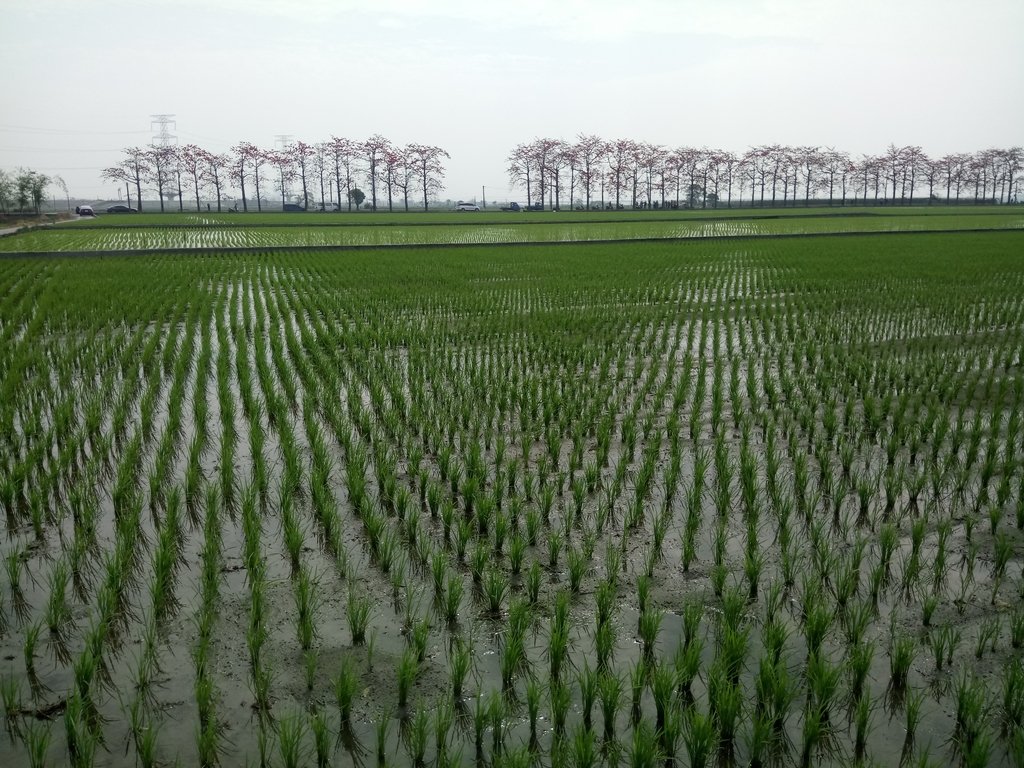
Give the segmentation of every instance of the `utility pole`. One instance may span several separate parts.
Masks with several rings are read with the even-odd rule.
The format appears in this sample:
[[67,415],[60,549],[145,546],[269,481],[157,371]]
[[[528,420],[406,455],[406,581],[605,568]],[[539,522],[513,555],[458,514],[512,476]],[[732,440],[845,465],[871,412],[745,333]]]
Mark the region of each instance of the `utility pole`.
[[153,142],[154,146],[172,146],[177,144],[177,136],[170,133],[169,128],[176,128],[175,114],[156,114],[151,116],[151,129],[155,134]]
[[486,187],[482,185],[482,202],[481,207],[482,209],[486,209]]

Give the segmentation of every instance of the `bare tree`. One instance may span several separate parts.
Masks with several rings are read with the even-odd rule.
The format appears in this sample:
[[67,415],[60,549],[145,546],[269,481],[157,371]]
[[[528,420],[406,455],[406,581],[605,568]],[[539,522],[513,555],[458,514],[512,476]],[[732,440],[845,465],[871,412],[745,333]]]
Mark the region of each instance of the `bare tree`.
[[[334,177],[339,203],[343,199],[347,200],[348,211],[351,211],[353,199],[351,192],[356,171],[355,162],[362,152],[361,147],[358,143],[342,137],[332,136],[328,143],[333,167]],[[342,184],[343,180],[345,193],[343,198],[342,191]]]
[[642,143],[637,146],[636,156],[638,168],[638,176],[642,176],[641,180],[645,188],[645,199],[647,205],[653,205],[654,199],[654,188],[660,172],[664,165],[665,149],[662,145],[655,145],[648,143]]
[[537,170],[539,198],[543,205],[546,197],[550,197],[550,191],[552,170],[556,169],[555,174],[556,178],[554,183],[556,194],[559,181],[557,177],[561,169],[561,162],[558,158],[565,144],[561,140],[549,138],[537,138],[529,146],[529,150],[533,157],[534,165]]
[[541,169],[541,185],[543,189],[546,180],[549,191],[549,203],[552,189],[554,194],[553,205],[553,210],[558,210],[560,206],[560,197],[562,176],[568,163],[566,152],[567,146],[562,140],[542,139],[534,143]]
[[291,158],[295,172],[300,181],[302,189],[303,209],[308,211],[309,203],[308,178],[313,169],[313,160],[315,156],[315,147],[303,141],[297,141],[290,144],[285,150]]
[[266,153],[267,162],[277,171],[278,176],[277,185],[280,193],[282,212],[285,208],[287,194],[290,182],[294,180],[295,174],[292,156],[289,152],[272,150]]
[[727,186],[727,207],[732,208],[732,200],[734,177],[738,167],[739,161],[735,154],[730,151],[721,151],[719,154],[719,165],[725,177],[725,182]]
[[760,202],[763,207],[764,201],[768,162],[767,147],[760,146],[750,148],[744,155],[742,161],[744,173],[751,181],[751,206],[755,206],[755,198],[759,186],[760,192]]
[[628,139],[618,139],[608,144],[607,163],[608,167],[607,188],[614,196],[615,209],[621,209],[621,194],[627,187],[631,166],[635,152],[635,142]]
[[449,154],[441,148],[435,146],[416,144],[411,144],[406,147],[405,152],[412,174],[413,179],[418,180],[419,186],[422,191],[424,211],[429,209],[429,195],[438,193],[442,187],[442,180],[444,176],[444,166],[442,160],[450,158]]
[[804,191],[805,207],[810,205],[812,187],[816,184],[818,172],[822,165],[823,158],[819,147],[804,146],[796,149],[794,155],[804,182]]
[[173,172],[177,186],[177,198],[179,206],[179,212],[184,212],[183,201],[182,176],[183,167],[180,147],[173,147]]
[[536,175],[535,159],[528,144],[518,144],[507,157],[508,164],[507,171],[511,186],[525,186],[527,194],[527,208],[533,205],[532,182]]
[[849,165],[849,156],[830,147],[821,153],[819,167],[821,174],[819,181],[820,188],[828,190],[828,203],[831,208],[834,202],[836,180],[842,173],[844,168]]
[[375,134],[361,144],[362,155],[367,164],[366,176],[371,188],[371,210],[377,211],[377,186],[380,170],[380,165],[384,159],[385,152],[391,148],[391,142],[380,134]]
[[319,142],[314,145],[313,165],[313,169],[318,178],[320,190],[320,210],[326,210],[326,195],[327,187],[325,184],[329,169],[329,144],[326,142]]
[[941,172],[941,165],[938,161],[925,158],[920,168],[920,177],[928,185],[928,205],[931,205],[934,198],[934,189],[937,182],[939,181]]
[[913,203],[914,191],[918,178],[923,168],[928,162],[927,156],[919,146],[904,146],[902,152],[901,196],[911,204]]
[[595,182],[599,180],[602,162],[607,152],[607,143],[598,136],[579,134],[575,146],[575,154],[580,174],[581,185],[585,195],[587,209],[591,209],[591,197]]
[[231,164],[231,160],[228,155],[209,152],[207,151],[204,155],[209,181],[213,185],[216,197],[217,207],[217,212],[220,213],[222,209],[222,183]]
[[387,194],[389,212],[393,212],[393,198],[395,190],[398,185],[398,176],[404,161],[401,151],[397,148],[389,144],[382,153],[382,160],[380,164],[381,174],[381,180],[384,184]]
[[947,202],[951,199],[953,187],[956,189],[956,202],[959,202],[961,186],[966,175],[964,169],[967,161],[965,155],[953,153],[944,156],[937,161],[939,174],[945,177],[945,197]]
[[885,173],[885,178],[888,185],[891,185],[891,202],[895,205],[897,192],[897,185],[904,177],[906,158],[904,148],[895,146],[891,142],[881,159],[884,165]]
[[[143,208],[141,192],[141,184],[150,172],[150,162],[148,150],[137,147],[131,147],[123,150],[125,156],[117,165],[106,168],[101,173],[102,177],[109,180],[134,185],[136,190],[137,198],[137,209],[141,212]],[[130,207],[131,202],[129,197],[128,203]]]
[[1009,203],[1013,198],[1013,192],[1015,183],[1019,184],[1019,174],[1024,164],[1024,150],[1020,147],[1013,147],[1002,151],[1002,158],[1004,173],[1002,177],[1002,182],[1003,186],[1000,193],[1000,202],[1003,202],[1003,194],[1005,190],[1005,202]]
[[179,152],[182,169],[191,181],[195,198],[197,212],[201,210],[200,191],[207,184],[208,178],[207,153],[201,148],[194,144],[189,144],[180,148]]
[[772,193],[771,203],[774,208],[777,200],[778,183],[780,179],[786,182],[786,174],[790,167],[790,153],[788,147],[776,144],[765,148],[766,158],[767,174],[771,177],[772,183],[771,187]]
[[174,171],[175,157],[175,148],[169,145],[159,146],[152,145],[147,149],[148,165],[148,179],[156,185],[161,213],[165,210],[165,199],[167,187],[170,182]]
[[575,191],[579,182],[579,171],[577,150],[575,145],[564,143],[562,152],[564,163],[568,170],[569,176],[568,192],[569,196],[569,206],[570,210],[574,209],[574,199]]
[[248,212],[248,203],[245,184],[247,178],[252,177],[255,184],[257,207],[261,212],[260,169],[266,158],[265,153],[252,143],[248,142],[241,142],[232,148],[233,177],[240,188],[244,212]]

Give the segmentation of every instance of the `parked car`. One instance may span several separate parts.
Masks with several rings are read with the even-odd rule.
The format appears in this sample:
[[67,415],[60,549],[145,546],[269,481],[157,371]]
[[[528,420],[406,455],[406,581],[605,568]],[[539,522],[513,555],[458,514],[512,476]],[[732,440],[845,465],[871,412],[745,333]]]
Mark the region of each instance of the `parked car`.
[[459,201],[457,204],[455,211],[459,212],[470,211],[479,212],[481,208],[476,204]]
[[110,214],[123,213],[137,213],[137,209],[126,205],[121,204],[117,204],[109,207],[105,211]]
[[340,207],[338,203],[330,202],[316,204],[316,210],[320,212],[336,212],[340,211]]
[[88,216],[90,217],[95,216],[92,206],[84,205],[77,208],[77,212],[79,216]]
[[522,210],[520,206],[517,202],[511,202],[506,206],[501,208],[501,211],[508,212],[519,212]]

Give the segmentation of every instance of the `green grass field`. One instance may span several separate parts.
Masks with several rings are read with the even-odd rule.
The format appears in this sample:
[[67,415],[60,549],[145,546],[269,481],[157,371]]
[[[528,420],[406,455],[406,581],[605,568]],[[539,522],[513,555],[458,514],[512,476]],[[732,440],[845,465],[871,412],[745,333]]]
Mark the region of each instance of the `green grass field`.
[[[1011,211],[914,211],[816,218],[739,215],[602,220],[477,218],[375,227],[282,216],[238,226],[142,216],[29,232],[0,240],[0,545],[0,687],[6,731],[0,738],[0,765],[665,765],[1020,765],[1024,759],[1024,274],[1022,218]],[[301,251],[301,245],[433,244],[430,248]],[[62,250],[95,251],[97,258],[31,255]],[[890,230],[900,233],[830,238],[827,233]],[[963,229],[955,234],[911,234],[916,229]],[[118,254],[151,247],[179,252]]]

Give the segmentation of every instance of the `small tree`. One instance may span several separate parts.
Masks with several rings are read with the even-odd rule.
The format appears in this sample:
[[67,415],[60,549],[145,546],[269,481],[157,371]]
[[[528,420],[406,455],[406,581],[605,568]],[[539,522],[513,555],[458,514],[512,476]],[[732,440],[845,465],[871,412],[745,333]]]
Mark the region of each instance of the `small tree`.
[[0,212],[8,213],[14,200],[15,192],[15,182],[11,175],[0,169]]
[[51,180],[48,176],[33,171],[29,171],[29,191],[31,199],[34,205],[36,214],[39,214],[42,202],[44,198],[46,189],[49,185]]
[[67,185],[65,181],[61,176],[58,175],[53,177],[53,183],[59,187],[65,196],[67,203],[67,211],[71,210],[69,193]]
[[16,180],[16,197],[19,211],[24,212],[31,198],[31,189],[32,183],[31,176],[31,172],[21,168]]
[[365,199],[365,194],[358,187],[352,187],[347,193],[349,201],[354,204],[357,210],[359,209]]

